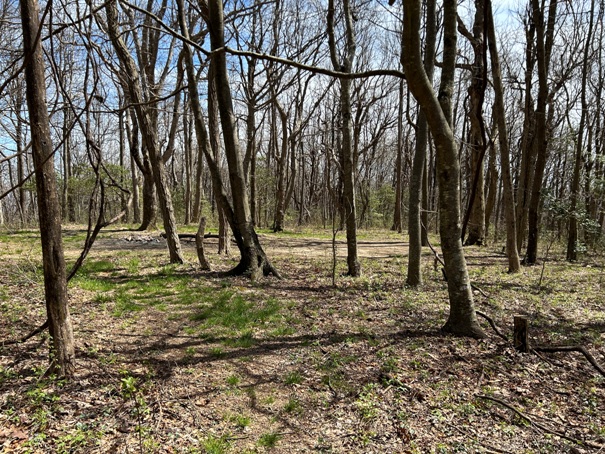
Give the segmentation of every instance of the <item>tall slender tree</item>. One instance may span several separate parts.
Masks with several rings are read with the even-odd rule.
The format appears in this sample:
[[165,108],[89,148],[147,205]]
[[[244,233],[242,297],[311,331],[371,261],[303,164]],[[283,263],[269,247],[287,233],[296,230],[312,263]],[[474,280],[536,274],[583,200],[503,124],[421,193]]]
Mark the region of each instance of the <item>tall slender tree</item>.
[[[355,159],[353,151],[353,133],[351,99],[351,79],[340,79],[340,111],[342,140],[340,150],[340,155],[343,185],[343,205],[346,229],[347,243],[347,274],[355,277],[361,275],[361,266],[358,259],[357,244],[357,224],[355,178]],[[342,59],[338,59],[338,52],[336,46],[335,27],[334,23],[335,11],[334,0],[329,0],[327,17],[328,27],[328,37],[331,61],[335,70],[347,73],[352,72],[356,48],[356,43],[352,8],[349,0],[342,0],[345,28],[345,47]]]
[[72,377],[75,371],[75,352],[72,323],[68,306],[66,269],[63,250],[61,219],[61,206],[56,181],[56,177],[53,159],[54,154],[46,99],[45,68],[41,42],[41,27],[37,0],[20,0],[23,34],[23,49],[27,64],[25,68],[26,94],[32,142],[32,151],[34,163],[43,260],[45,293],[48,324],[52,343],[50,353],[51,364],[47,374],[55,374],[59,376]]
[[452,130],[452,110],[451,105],[456,57],[456,27],[457,15],[456,0],[445,0],[443,13],[444,27],[444,54],[440,88],[438,98],[435,94],[422,63],[420,39],[419,33],[421,4],[419,0],[405,0],[404,5],[404,26],[403,30],[404,48],[404,66],[409,88],[426,113],[428,125],[433,136],[436,149],[437,176],[439,187],[440,236],[446,271],[450,304],[450,313],[443,330],[454,334],[479,338],[486,337],[477,321],[466,263],[462,247],[460,219],[460,194],[459,179],[460,171],[455,140]]

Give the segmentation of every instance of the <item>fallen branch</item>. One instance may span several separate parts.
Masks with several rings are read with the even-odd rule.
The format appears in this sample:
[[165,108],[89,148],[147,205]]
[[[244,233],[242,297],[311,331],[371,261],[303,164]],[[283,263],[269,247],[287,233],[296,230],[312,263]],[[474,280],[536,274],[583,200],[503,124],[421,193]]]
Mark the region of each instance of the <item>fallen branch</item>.
[[584,356],[590,363],[601,375],[605,377],[605,370],[588,351],[585,347],[581,346],[537,346],[532,349],[538,352],[546,352],[550,353],[557,352],[578,352],[583,354]]
[[603,446],[594,444],[590,442],[578,440],[568,436],[563,433],[547,427],[539,423],[533,419],[511,405],[500,399],[494,397],[482,395],[477,395],[474,397],[481,399],[492,401],[499,404],[513,412],[523,419],[527,421],[530,425],[535,427],[545,432],[555,435],[579,445],[589,446],[595,448],[602,449]]
[[8,341],[2,342],[2,346],[18,344],[26,342],[26,341],[35,336],[43,331],[48,328],[49,324],[48,318],[43,324],[25,336],[19,339],[15,340]]
[[503,339],[508,342],[509,339],[500,331],[491,317],[484,313],[479,311],[475,311],[477,315],[478,315],[486,319],[496,334]]

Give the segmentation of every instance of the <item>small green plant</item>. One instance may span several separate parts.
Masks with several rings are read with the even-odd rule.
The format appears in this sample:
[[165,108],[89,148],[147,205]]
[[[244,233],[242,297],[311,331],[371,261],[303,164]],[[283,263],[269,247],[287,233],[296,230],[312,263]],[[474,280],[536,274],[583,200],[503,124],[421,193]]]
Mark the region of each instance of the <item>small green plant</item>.
[[203,449],[206,454],[222,454],[227,453],[230,447],[230,443],[228,435],[223,435],[219,437],[213,435],[209,435],[202,440],[201,444]]
[[365,420],[371,420],[375,418],[378,414],[378,396],[376,392],[376,384],[371,383],[364,386],[363,389],[355,403],[355,405],[361,416]]
[[128,273],[128,274],[133,275],[137,274],[138,271],[140,266],[140,259],[135,257],[136,258],[131,258],[126,264],[126,269]]
[[235,375],[231,375],[227,378],[227,382],[229,386],[234,387],[238,386],[240,382],[240,378],[239,376],[234,374]]
[[233,423],[239,428],[242,429],[249,426],[251,422],[251,418],[249,416],[241,414],[233,414],[228,417],[228,420]]
[[280,434],[273,432],[269,432],[271,433],[266,433],[261,435],[259,439],[257,444],[260,446],[268,448],[274,448],[281,437]]
[[225,344],[232,347],[247,348],[252,347],[255,343],[255,341],[251,331],[246,331],[245,333],[235,339],[229,339],[225,341]]
[[210,356],[214,357],[215,358],[220,358],[224,356],[226,354],[225,353],[221,347],[212,347],[209,352]]
[[302,406],[299,400],[295,398],[290,398],[286,404],[284,406],[284,411],[287,413],[293,413],[298,414],[302,412]]
[[150,443],[153,444],[153,441],[143,437],[148,431],[143,425],[143,415],[149,412],[146,402],[138,386],[137,379],[128,373],[128,371],[122,371],[123,376],[121,379],[121,387],[120,387],[122,395],[125,400],[131,400],[134,404],[135,412],[137,420],[136,430],[138,437],[140,452],[144,452],[145,447],[149,447]]
[[293,371],[289,373],[288,373],[285,378],[284,380],[285,384],[290,385],[300,384],[302,381],[302,375],[297,371]]

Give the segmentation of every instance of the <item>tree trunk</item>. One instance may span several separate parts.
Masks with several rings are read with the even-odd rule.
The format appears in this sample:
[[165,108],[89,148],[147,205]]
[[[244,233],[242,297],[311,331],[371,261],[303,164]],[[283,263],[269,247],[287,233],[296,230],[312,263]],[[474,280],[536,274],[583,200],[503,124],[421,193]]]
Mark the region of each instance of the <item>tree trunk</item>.
[[[484,0],[475,0],[475,15],[472,36],[469,37],[474,54],[474,61],[471,68],[471,83],[468,89],[469,97],[470,142],[471,156],[471,191],[469,203],[468,222],[468,236],[466,240],[466,245],[475,245],[482,246],[485,242],[485,232],[486,226],[485,216],[484,159],[487,145],[486,140],[485,125],[483,117],[483,105],[487,80],[486,65],[485,20]],[[466,226],[466,222],[463,226],[463,237]]]
[[461,242],[459,182],[460,171],[455,140],[451,127],[451,99],[452,95],[456,53],[456,0],[444,0],[444,57],[439,100],[436,96],[422,64],[419,33],[421,4],[419,0],[404,1],[404,64],[408,85],[418,102],[423,107],[436,147],[437,179],[439,186],[439,207],[441,243],[448,282],[448,289],[450,304],[450,314],[443,330],[454,334],[479,338],[486,337],[476,318],[471,289]]
[[[357,230],[355,186],[355,162],[353,150],[353,133],[351,99],[351,79],[340,79],[340,106],[342,141],[340,151],[341,155],[343,184],[343,211],[346,228],[347,246],[347,275],[356,277],[361,275],[361,267],[357,254]],[[356,47],[352,13],[349,0],[343,0],[343,10],[345,22],[346,45],[343,60],[339,61],[336,49],[336,42],[334,34],[334,0],[328,0],[328,34],[331,58],[334,69],[349,73],[352,71]]]
[[139,73],[134,61],[121,37],[121,33],[118,29],[118,14],[116,0],[112,0],[105,5],[107,20],[107,31],[121,63],[123,75],[127,82],[130,98],[133,103],[142,135],[144,146],[148,152],[153,174],[164,225],[171,263],[184,263],[180,243],[176,229],[176,222],[171,194],[168,185],[165,166],[160,152],[157,131],[154,127],[153,115],[144,99]]
[[[215,163],[219,163],[220,145],[219,113],[216,86],[214,80],[215,65],[211,62],[209,69],[208,117],[209,139],[210,146]],[[230,205],[218,200],[223,197],[222,192],[214,190],[214,196],[218,209],[218,254],[230,255],[230,240],[229,227],[232,222],[232,209]],[[223,191],[222,177],[217,180],[221,182],[221,191]],[[216,172],[219,172],[218,166]]]
[[51,365],[46,375],[54,374],[71,378],[75,371],[75,353],[72,324],[68,307],[66,272],[62,240],[61,217],[61,209],[52,154],[53,150],[46,99],[44,60],[40,39],[39,8],[36,0],[20,0],[23,32],[25,58],[28,63],[25,67],[26,93],[31,131],[33,160],[35,171],[44,274],[46,306],[49,325],[49,331],[52,341],[50,356]]
[[557,0],[550,0],[547,26],[544,22],[544,13],[541,9],[539,0],[531,0],[533,21],[536,25],[536,49],[538,68],[538,95],[536,113],[536,136],[534,144],[537,148],[537,156],[528,213],[528,241],[526,259],[526,265],[536,264],[537,259],[540,218],[540,206],[544,173],[548,154],[548,139],[547,132],[548,124],[546,112],[548,97],[548,80],[550,56],[552,46],[557,4]]
[[586,94],[587,90],[587,79],[589,68],[589,55],[592,43],[592,34],[594,18],[595,2],[592,0],[591,3],[589,25],[588,33],[586,37],[582,66],[581,89],[581,105],[582,109],[577,137],[576,146],[574,168],[572,182],[570,189],[571,193],[570,214],[568,222],[568,239],[566,257],[568,261],[577,261],[578,230],[578,217],[577,209],[580,186],[580,176],[582,164],[583,146],[583,141],[588,105]]
[[[425,189],[424,180],[427,176],[427,149],[429,137],[426,115],[422,106],[420,106],[417,123],[416,138],[416,145],[410,178],[408,223],[409,245],[408,266],[406,283],[411,286],[418,286],[422,284],[421,265],[422,243],[422,209]],[[437,3],[433,0],[429,0],[427,4],[426,21],[426,42],[423,65],[428,80],[432,87],[432,82],[434,70],[434,60],[436,41],[436,18],[435,11]],[[402,54],[401,60],[405,60],[406,54]]]
[[399,86],[399,100],[397,126],[397,152],[394,177],[395,195],[395,200],[393,222],[391,229],[392,230],[402,234],[402,206],[403,184],[403,174],[402,176],[403,160],[404,136],[403,131],[404,81],[400,79]]
[[212,57],[212,63],[215,71],[213,80],[215,84],[226,155],[228,165],[233,204],[233,222],[231,226],[237,241],[241,237],[238,243],[241,256],[240,263],[232,270],[232,274],[243,274],[255,279],[261,272],[265,275],[272,274],[280,276],[270,263],[263,250],[255,230],[251,217],[245,173],[237,133],[230,86],[228,77],[225,51],[216,51],[225,47],[224,34],[224,21],[222,0],[209,0],[208,5],[208,24],[213,52]]

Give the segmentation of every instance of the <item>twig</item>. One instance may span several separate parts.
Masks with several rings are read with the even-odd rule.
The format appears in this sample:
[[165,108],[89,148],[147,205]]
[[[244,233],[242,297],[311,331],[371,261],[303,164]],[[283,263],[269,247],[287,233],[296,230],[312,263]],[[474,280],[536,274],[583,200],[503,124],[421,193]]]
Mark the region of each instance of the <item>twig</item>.
[[585,347],[581,346],[537,346],[532,349],[540,352],[578,352],[583,354],[584,356],[591,364],[601,375],[605,377],[605,370],[588,351]]
[[603,446],[594,444],[590,442],[578,440],[568,436],[563,433],[549,428],[537,422],[533,419],[511,405],[500,399],[494,397],[482,395],[477,395],[474,397],[481,399],[492,401],[499,404],[512,411],[520,417],[525,420],[531,425],[545,432],[555,435],[572,442],[580,445],[584,445],[589,446],[594,448],[598,448],[602,449]]
[[25,336],[21,338],[16,340],[6,341],[2,342],[1,346],[19,344],[25,342],[31,338],[45,330],[49,325],[49,323],[48,318],[43,324]]
[[470,433],[458,427],[457,425],[446,423],[446,425],[464,435],[468,438],[474,438],[475,441],[483,446],[484,450],[489,453],[495,453],[509,454],[511,451],[505,451],[484,442],[480,442],[477,437]]
[[477,315],[478,315],[486,319],[496,334],[500,337],[506,341],[510,340],[500,331],[491,317],[484,313],[479,311],[475,311]]

